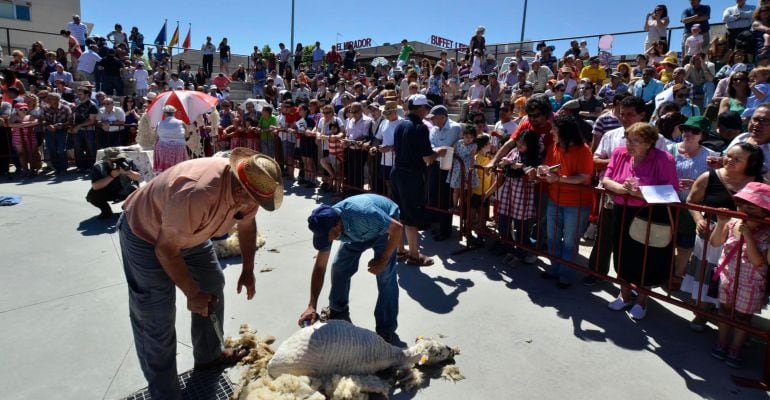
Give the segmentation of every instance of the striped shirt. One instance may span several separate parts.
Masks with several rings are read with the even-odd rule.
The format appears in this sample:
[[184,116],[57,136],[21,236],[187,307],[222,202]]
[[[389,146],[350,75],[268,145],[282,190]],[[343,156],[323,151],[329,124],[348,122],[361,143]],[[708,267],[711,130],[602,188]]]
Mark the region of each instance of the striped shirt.
[[398,219],[400,215],[399,207],[392,200],[376,194],[363,194],[350,197],[337,203],[333,207],[340,215],[343,226],[343,231],[339,239],[344,243],[358,243],[370,241],[386,234],[392,219]]
[[611,110],[607,112],[602,114],[597,118],[592,131],[593,135],[600,139],[604,134],[612,130],[622,127],[622,125],[618,117],[613,114]]

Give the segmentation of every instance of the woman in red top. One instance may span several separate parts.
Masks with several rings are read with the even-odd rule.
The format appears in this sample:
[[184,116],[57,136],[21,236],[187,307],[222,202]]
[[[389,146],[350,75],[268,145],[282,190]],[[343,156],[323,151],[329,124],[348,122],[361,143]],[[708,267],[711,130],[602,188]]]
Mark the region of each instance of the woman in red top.
[[5,69],[1,72],[3,79],[2,84],[0,84],[0,88],[3,94],[2,101],[12,103],[14,99],[10,97],[8,91],[8,87],[16,87],[19,91],[19,95],[24,95],[25,91],[23,83],[18,79],[16,77],[16,73],[10,70]]
[[547,192],[546,231],[549,252],[554,258],[550,271],[543,272],[542,276],[547,279],[558,279],[557,286],[563,289],[568,288],[574,280],[575,272],[568,266],[559,262],[559,258],[568,263],[575,259],[578,249],[580,234],[585,231],[593,199],[593,193],[585,188],[590,184],[593,167],[593,156],[590,149],[582,137],[576,117],[570,116],[557,116],[553,122],[554,144],[547,148],[544,164],[530,173],[548,183]]

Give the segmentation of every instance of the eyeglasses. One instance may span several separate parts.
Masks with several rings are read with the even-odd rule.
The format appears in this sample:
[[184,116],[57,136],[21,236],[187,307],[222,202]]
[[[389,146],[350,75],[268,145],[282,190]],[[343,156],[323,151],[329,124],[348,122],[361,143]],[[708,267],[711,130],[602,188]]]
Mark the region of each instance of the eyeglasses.
[[626,143],[632,145],[642,145],[646,143],[645,141],[636,139],[632,139],[626,138]]
[[757,124],[763,127],[767,127],[770,126],[770,119],[766,118],[751,118],[750,123],[753,124]]

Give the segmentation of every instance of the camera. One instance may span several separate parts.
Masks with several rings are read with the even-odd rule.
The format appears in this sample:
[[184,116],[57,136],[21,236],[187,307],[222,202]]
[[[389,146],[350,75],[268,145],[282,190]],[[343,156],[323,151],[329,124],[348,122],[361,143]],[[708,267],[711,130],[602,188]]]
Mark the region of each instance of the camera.
[[125,158],[119,158],[121,159],[116,159],[113,163],[113,170],[120,169],[127,171],[131,168],[128,162]]

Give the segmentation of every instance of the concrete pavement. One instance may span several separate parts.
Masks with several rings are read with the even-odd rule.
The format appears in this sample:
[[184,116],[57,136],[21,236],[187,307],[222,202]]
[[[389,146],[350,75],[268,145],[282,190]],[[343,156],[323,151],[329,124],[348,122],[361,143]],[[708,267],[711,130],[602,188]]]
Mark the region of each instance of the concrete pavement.
[[[626,314],[607,310],[606,303],[617,295],[617,289],[606,284],[588,288],[577,285],[565,291],[542,279],[536,266],[509,266],[483,250],[452,256],[457,243],[435,243],[426,239],[424,252],[437,255],[437,265],[420,269],[399,264],[400,314],[398,334],[408,343],[416,336],[444,336],[443,342],[462,348],[456,362],[467,379],[456,383],[434,380],[419,393],[397,393],[393,398],[446,399],[614,399],[621,398],[644,399],[766,399],[768,394],[735,386],[729,377],[735,371],[708,355],[716,335],[713,327],[700,335],[688,330],[689,313],[652,301],[647,319],[635,323]],[[0,183],[0,194],[23,195],[21,205],[0,208],[0,324],[4,332],[0,341],[0,384],[4,399],[117,399],[146,386],[135,355],[128,316],[127,296],[114,220],[106,222],[92,218],[98,211],[83,200],[89,183],[74,176],[59,182],[40,180],[26,184],[10,181]],[[236,335],[239,324],[248,322],[263,335],[274,335],[280,341],[295,331],[297,318],[306,306],[314,254],[305,218],[320,199],[304,188],[287,190],[283,207],[275,213],[259,211],[258,226],[268,243],[258,252],[256,269],[273,266],[273,272],[257,273],[257,294],[251,302],[234,291],[240,269],[239,260],[226,260],[225,335]],[[362,256],[362,268],[352,281],[351,316],[355,323],[373,330],[376,282],[365,269],[371,253]],[[182,293],[177,296],[178,369],[181,373],[194,365],[190,345],[190,320]],[[750,365],[739,374],[758,377],[765,346],[753,343],[746,353]],[[327,281],[320,305],[326,306]]]

